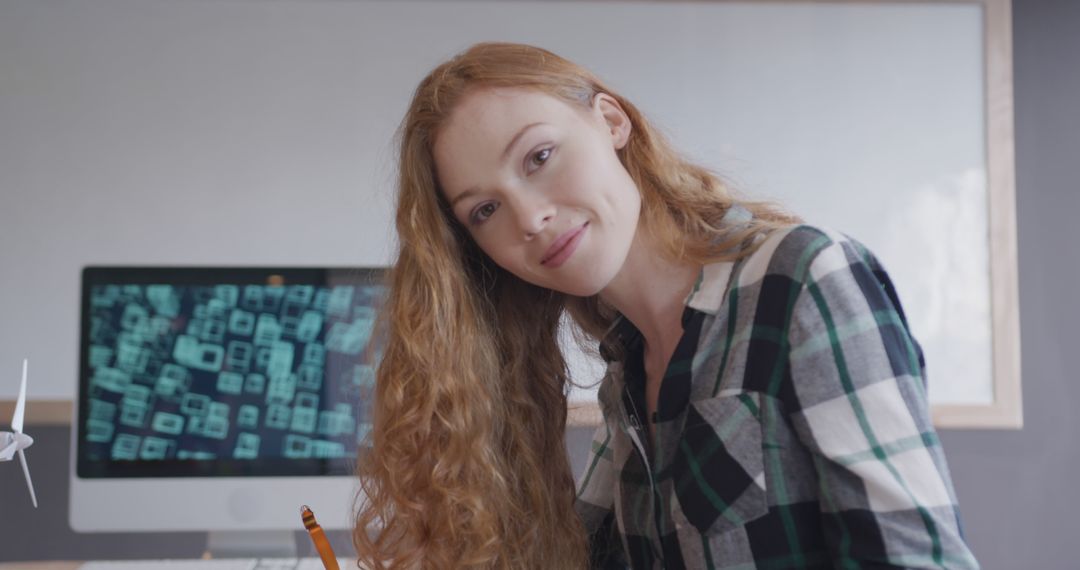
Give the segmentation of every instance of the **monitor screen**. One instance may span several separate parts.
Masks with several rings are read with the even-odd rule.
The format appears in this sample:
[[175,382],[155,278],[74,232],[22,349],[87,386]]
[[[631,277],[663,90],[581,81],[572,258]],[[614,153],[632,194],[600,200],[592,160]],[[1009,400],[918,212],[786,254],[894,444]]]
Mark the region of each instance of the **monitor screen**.
[[83,271],[80,364],[74,473],[81,482],[142,479],[287,478],[305,476],[352,475],[358,449],[370,428],[369,408],[381,344],[375,330],[376,315],[385,293],[383,270],[370,268],[336,268],[88,267]]

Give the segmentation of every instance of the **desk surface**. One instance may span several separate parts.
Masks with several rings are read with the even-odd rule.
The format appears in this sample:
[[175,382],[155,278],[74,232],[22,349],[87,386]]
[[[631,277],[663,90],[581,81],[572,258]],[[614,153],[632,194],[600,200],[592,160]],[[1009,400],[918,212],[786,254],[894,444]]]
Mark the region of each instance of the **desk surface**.
[[[26,562],[0,562],[0,570],[76,570],[86,561],[28,561]],[[355,560],[338,558],[339,564],[341,568],[354,568]],[[302,558],[303,562],[317,561],[317,558]]]
[[83,562],[79,561],[45,561],[41,562],[0,562],[0,570],[75,570]]

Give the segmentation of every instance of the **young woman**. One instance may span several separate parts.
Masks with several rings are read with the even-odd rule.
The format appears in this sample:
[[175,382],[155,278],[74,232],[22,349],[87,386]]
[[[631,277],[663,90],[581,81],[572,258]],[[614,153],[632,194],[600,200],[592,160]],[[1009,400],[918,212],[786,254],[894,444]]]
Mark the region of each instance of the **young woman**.
[[[400,129],[400,184],[396,220],[400,246],[385,312],[388,342],[378,373],[372,446],[359,468],[365,494],[354,537],[362,562],[376,568],[579,568],[587,566],[673,568],[977,567],[965,543],[945,459],[928,414],[921,352],[909,331],[890,279],[869,251],[844,235],[807,225],[767,204],[739,200],[711,173],[680,158],[634,106],[582,68],[543,49],[513,44],[479,44],[433,70],[419,85]],[[604,419],[576,490],[565,449],[567,367],[555,336],[564,310],[596,341],[608,365],[599,396]]]

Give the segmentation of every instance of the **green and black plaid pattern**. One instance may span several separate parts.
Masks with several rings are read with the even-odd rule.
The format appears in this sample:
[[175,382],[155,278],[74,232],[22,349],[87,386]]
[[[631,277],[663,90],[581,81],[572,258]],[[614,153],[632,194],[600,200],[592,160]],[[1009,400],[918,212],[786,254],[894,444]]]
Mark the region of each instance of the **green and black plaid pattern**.
[[[686,304],[683,335],[663,380],[655,418],[645,417],[641,334],[622,318],[604,343],[620,343],[624,359],[610,362],[598,396],[605,420],[594,438],[593,453],[579,483],[578,509],[592,535],[594,566],[608,568],[978,568],[978,564],[963,539],[955,497],[942,449],[930,420],[925,388],[925,366],[887,273],[867,249],[849,237],[804,224],[761,236],[757,252],[737,262],[708,265]],[[651,438],[645,422],[653,420],[655,436]]]

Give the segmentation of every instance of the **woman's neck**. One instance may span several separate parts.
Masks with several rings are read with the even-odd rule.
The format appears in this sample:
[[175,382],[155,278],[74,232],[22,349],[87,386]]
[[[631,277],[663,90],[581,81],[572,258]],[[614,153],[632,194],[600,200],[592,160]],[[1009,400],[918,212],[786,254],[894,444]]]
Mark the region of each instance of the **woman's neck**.
[[681,320],[685,301],[700,273],[701,265],[693,263],[673,261],[664,254],[653,240],[648,239],[646,232],[639,230],[625,262],[613,281],[600,294],[601,298],[630,320],[643,335],[648,352],[658,351],[662,354],[670,354],[683,334]]

